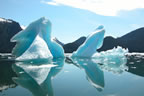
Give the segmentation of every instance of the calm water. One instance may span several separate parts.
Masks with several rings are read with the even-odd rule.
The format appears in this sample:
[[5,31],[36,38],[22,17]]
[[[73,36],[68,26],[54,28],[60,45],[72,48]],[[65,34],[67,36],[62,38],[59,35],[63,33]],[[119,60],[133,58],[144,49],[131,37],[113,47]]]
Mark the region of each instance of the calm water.
[[95,62],[99,60],[86,59],[82,59],[78,58],[74,59],[73,60],[69,58],[52,60],[41,60],[41,63],[38,61],[36,61],[14,62],[13,60],[7,59],[12,57],[8,56],[1,56],[0,63],[0,96],[144,96],[144,90],[143,92],[144,86],[144,55],[137,54],[126,56],[127,59],[126,62],[119,62],[117,63],[109,61],[107,64],[97,63]]

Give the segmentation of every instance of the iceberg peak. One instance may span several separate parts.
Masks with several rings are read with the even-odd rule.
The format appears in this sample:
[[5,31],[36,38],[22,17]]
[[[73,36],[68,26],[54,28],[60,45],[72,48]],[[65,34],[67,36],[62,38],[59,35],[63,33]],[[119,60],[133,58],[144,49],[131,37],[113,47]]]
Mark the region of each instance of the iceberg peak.
[[104,28],[104,26],[103,25],[99,25],[95,30],[103,30]]

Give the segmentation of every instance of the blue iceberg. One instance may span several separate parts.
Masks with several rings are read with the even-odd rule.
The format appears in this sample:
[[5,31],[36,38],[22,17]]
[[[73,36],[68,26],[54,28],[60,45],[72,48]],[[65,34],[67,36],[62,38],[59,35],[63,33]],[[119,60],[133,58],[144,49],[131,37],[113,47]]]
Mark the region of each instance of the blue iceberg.
[[103,26],[102,25],[98,27],[94,32],[89,35],[84,43],[78,48],[76,52],[73,53],[72,57],[91,57],[95,52],[96,54],[96,49],[100,48],[101,47],[103,43],[104,35],[105,31]]
[[13,48],[12,53],[18,60],[25,59],[30,59],[45,58],[54,57],[52,58],[64,57],[64,51],[62,47],[51,39],[51,22],[47,19],[43,17],[33,22],[24,30],[23,30],[14,36],[11,40],[11,42],[16,42],[16,46]]

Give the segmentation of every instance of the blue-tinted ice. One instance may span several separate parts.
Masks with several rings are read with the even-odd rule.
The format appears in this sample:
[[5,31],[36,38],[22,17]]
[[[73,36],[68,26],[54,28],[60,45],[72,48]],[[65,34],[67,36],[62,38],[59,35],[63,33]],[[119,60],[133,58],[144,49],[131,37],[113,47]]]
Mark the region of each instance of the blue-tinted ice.
[[53,57],[53,58],[64,57],[64,51],[62,47],[51,39],[51,22],[47,19],[43,17],[33,22],[24,30],[23,30],[14,36],[11,40],[13,42],[17,42],[15,47],[13,49],[12,54],[17,57],[17,60],[26,59],[37,59]]
[[96,54],[96,50],[101,47],[103,43],[104,35],[105,31],[103,26],[102,25],[100,26],[93,32],[89,35],[84,43],[78,48],[76,52],[73,53],[72,57],[89,57],[87,58],[91,57],[95,52]]

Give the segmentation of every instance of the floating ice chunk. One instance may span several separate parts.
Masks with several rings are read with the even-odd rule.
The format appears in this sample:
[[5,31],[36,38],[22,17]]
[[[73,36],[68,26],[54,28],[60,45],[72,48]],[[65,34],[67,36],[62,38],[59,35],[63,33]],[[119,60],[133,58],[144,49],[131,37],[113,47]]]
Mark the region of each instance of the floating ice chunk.
[[89,35],[84,43],[78,48],[76,52],[73,53],[72,57],[91,57],[96,51],[96,49],[100,48],[102,46],[104,37],[105,30],[104,30],[103,26],[99,26],[96,30],[97,31],[95,31]]
[[[53,56],[55,58],[60,57],[64,57],[64,51],[62,47],[58,44],[55,42],[51,40],[51,22],[47,19],[43,17],[33,22],[24,30],[23,30],[14,36],[11,40],[11,42],[17,42],[16,46],[13,48],[12,53],[14,56],[18,57],[23,56],[19,59],[21,59],[25,56],[28,55],[26,56],[30,55],[29,58],[30,59],[34,59],[32,58],[40,57],[44,58],[49,56]],[[24,55],[24,56],[21,55],[25,54]],[[36,56],[35,55],[36,53]]]
[[125,55],[129,52],[128,51],[127,49],[124,49],[118,46],[117,48],[114,48],[110,50],[101,52],[99,53],[95,53],[92,57],[94,62],[102,65],[100,67],[103,69],[114,72],[115,73],[121,73],[128,68],[126,67],[127,59]]

